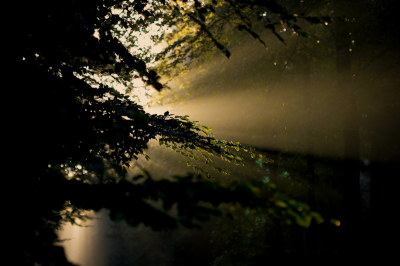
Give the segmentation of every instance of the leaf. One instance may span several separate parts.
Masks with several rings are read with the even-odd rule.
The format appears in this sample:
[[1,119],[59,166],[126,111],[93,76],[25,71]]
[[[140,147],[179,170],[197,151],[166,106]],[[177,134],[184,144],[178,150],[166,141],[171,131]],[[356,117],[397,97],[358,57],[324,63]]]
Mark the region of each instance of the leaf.
[[211,130],[211,128],[207,126],[202,126],[203,129],[207,131]]
[[324,220],[320,214],[316,212],[310,212],[310,215],[315,219],[318,224],[323,223],[324,221]]
[[198,174],[202,174],[204,172],[202,168],[195,166],[194,169],[197,170]]
[[219,173],[223,173],[223,169],[219,167],[214,167],[214,170],[218,171]]
[[330,219],[330,223],[335,224],[333,225],[340,226],[341,224],[341,222],[339,220],[335,219]]
[[309,215],[306,215],[303,217],[299,215],[295,215],[295,220],[297,224],[301,226],[309,228],[308,227],[310,226],[312,219],[313,218]]
[[287,208],[287,205],[284,201],[280,200],[276,200],[275,202],[275,206],[276,205],[283,208]]

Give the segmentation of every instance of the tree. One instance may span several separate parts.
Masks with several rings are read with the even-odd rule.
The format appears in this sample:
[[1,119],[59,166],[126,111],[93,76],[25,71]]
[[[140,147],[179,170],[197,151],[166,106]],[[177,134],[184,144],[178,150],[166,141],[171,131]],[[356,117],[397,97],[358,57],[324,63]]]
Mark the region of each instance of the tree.
[[[293,48],[296,58],[295,67],[304,67],[306,73],[308,64],[302,65],[301,61],[310,63],[313,68],[312,73],[324,82],[319,91],[314,90],[313,100],[325,100],[325,104],[315,103],[315,113],[320,113],[312,116],[322,123],[307,130],[328,130],[322,124],[323,119],[330,121],[329,129],[339,136],[334,144],[339,152],[340,164],[331,159],[330,164],[338,178],[334,180],[324,180],[324,186],[329,186],[340,192],[344,199],[337,205],[342,223],[338,230],[335,249],[344,257],[358,259],[359,254],[365,254],[365,249],[371,250],[370,255],[388,254],[390,249],[387,244],[382,248],[377,248],[369,238],[374,236],[382,242],[389,243],[389,241],[382,241],[384,235],[390,235],[390,233],[382,234],[379,228],[395,228],[387,226],[388,221],[381,218],[391,212],[393,199],[390,199],[387,183],[398,163],[398,137],[398,123],[391,119],[398,116],[397,91],[398,82],[394,74],[397,70],[398,54],[398,46],[395,40],[398,36],[398,28],[393,28],[395,17],[392,12],[398,11],[396,3],[389,1],[369,1],[365,2],[355,1],[304,1],[303,8],[309,12],[318,12],[320,7],[325,14],[335,17],[332,21],[322,20],[328,24],[325,30],[313,34],[302,25],[301,29],[304,34],[307,32],[315,44],[312,48],[316,54],[325,48],[325,58],[321,59],[300,49]],[[368,158],[372,160],[370,173],[372,177],[372,201],[371,206],[360,197],[360,158]],[[260,61],[265,60],[265,56],[262,60],[252,62],[253,66],[239,72],[246,77],[246,82],[258,74],[260,68],[255,65]],[[315,168],[321,170],[321,162],[314,164],[312,156],[306,156],[306,166],[308,174],[312,175]],[[294,3],[291,10],[289,1],[280,1],[280,3],[293,13],[302,14]],[[213,32],[230,51],[229,41],[216,34],[218,27]],[[247,23],[240,20],[240,13],[245,14],[245,8],[241,8],[234,25]],[[239,83],[239,78],[235,77],[228,83],[232,88]],[[287,52],[281,52],[277,58],[285,56],[282,61],[291,59]],[[370,219],[381,225],[369,229]],[[234,68],[227,68],[225,78],[234,72]],[[299,60],[299,49],[304,51],[304,60]],[[326,138],[314,142],[314,148],[324,142]],[[253,29],[265,43],[269,44],[263,37],[262,33]],[[213,15],[210,19],[210,25],[220,17]],[[287,78],[284,73],[276,74],[282,79]],[[208,93],[219,88],[211,85]],[[193,49],[201,49],[200,45],[193,45]],[[301,17],[309,16],[309,20],[314,21],[309,13]],[[299,132],[293,132],[292,136],[299,135]],[[329,70],[324,72],[318,66]],[[243,63],[239,68],[247,68]],[[205,78],[215,78],[211,74]],[[306,103],[308,95],[303,95]],[[257,25],[255,18],[252,25]],[[290,48],[296,45],[289,43]],[[287,43],[287,38],[281,34]],[[318,49],[316,43],[321,43]],[[246,56],[251,51],[245,51]],[[232,14],[236,14],[233,7]],[[231,41],[238,46],[238,42]],[[327,139],[331,132],[326,134]],[[336,120],[342,124],[337,125]]]
[[[20,94],[17,105],[19,112],[13,116],[14,132],[27,132],[23,139],[14,137],[13,141],[18,144],[18,152],[23,151],[25,172],[20,173],[16,171],[13,180],[14,196],[23,195],[24,201],[15,200],[12,205],[13,229],[17,264],[69,265],[59,247],[53,246],[57,241],[55,232],[64,220],[74,222],[76,218],[85,218],[81,210],[109,208],[114,219],[122,218],[134,226],[142,222],[156,230],[175,228],[178,223],[188,227],[196,226],[194,220],[205,221],[212,215],[219,215],[218,205],[223,202],[238,202],[244,207],[273,211],[306,226],[312,218],[321,219],[306,206],[299,208],[298,203],[285,198],[275,202],[265,200],[254,192],[261,183],[224,187],[212,182],[189,175],[185,178],[176,178],[175,182],[163,180],[157,182],[146,176],[138,177],[140,184],[133,184],[123,178],[132,160],[144,155],[149,140],[154,139],[204,163],[212,165],[211,157],[216,156],[228,161],[240,162],[241,158],[233,153],[232,149],[253,150],[248,147],[232,142],[219,141],[206,132],[210,129],[190,120],[185,116],[174,116],[167,112],[163,115],[152,115],[145,112],[141,106],[131,101],[129,97],[104,84],[96,76],[108,76],[129,87],[133,78],[139,78],[147,85],[159,91],[164,87],[155,71],[147,67],[144,55],[132,55],[129,44],[124,44],[122,37],[132,31],[144,31],[148,25],[161,18],[171,17],[172,21],[180,21],[184,17],[192,19],[208,37],[215,46],[229,57],[229,51],[216,39],[203,22],[204,13],[213,11],[214,2],[204,5],[198,1],[188,8],[189,12],[179,13],[174,2],[126,1],[95,0],[82,2],[63,0],[53,6],[43,3],[24,3],[19,10],[20,23],[25,26],[14,35],[16,45],[12,52],[14,58],[11,69],[15,70],[12,77]],[[274,1],[267,1],[273,12],[280,12],[282,19],[295,20],[295,16],[290,16]],[[176,203],[179,219],[172,218],[165,212]],[[149,201],[163,200],[163,211],[154,207]],[[256,34],[242,21],[239,26],[257,39]],[[278,193],[270,186],[271,199]],[[227,1],[237,15],[239,9]],[[113,13],[115,9],[124,10],[119,15]],[[269,25],[270,29],[274,32],[274,25]],[[242,3],[253,6],[249,1]],[[289,204],[281,205],[286,199]]]

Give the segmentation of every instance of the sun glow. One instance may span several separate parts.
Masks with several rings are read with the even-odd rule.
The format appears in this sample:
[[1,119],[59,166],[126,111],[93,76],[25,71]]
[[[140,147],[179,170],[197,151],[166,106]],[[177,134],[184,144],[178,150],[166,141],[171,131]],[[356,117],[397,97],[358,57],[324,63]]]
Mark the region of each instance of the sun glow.
[[[119,36],[120,42],[131,49],[129,49],[132,54],[145,61],[148,68],[154,67],[155,61],[151,57],[161,52],[166,45],[164,42],[157,43],[157,39],[165,33],[169,33],[173,30],[165,26],[160,26],[161,23],[157,24],[155,22],[141,31],[123,29],[116,25],[117,30],[125,33]],[[125,95],[129,90],[130,100],[137,102],[144,107],[149,107],[149,103],[157,92],[153,88],[149,88],[141,78],[137,78],[133,79],[126,84],[116,81],[116,75],[101,77],[97,75],[93,75],[92,78],[102,84],[107,85],[115,89]],[[123,10],[114,8],[110,11],[114,15],[123,15]],[[140,15],[133,16],[133,20],[140,19]],[[99,33],[95,31],[94,36],[99,39]],[[114,67],[110,65],[105,67],[111,69]]]

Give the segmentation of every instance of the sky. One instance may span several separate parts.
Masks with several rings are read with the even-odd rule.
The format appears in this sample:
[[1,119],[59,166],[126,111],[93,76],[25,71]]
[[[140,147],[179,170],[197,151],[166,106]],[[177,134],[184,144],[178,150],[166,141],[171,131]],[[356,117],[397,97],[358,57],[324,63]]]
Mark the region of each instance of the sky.
[[[147,28],[148,32],[131,32],[130,34],[135,37],[136,42],[134,47],[129,51],[134,55],[144,53],[140,50],[144,50],[149,49],[150,54],[156,54],[162,51],[165,46],[164,42],[157,44],[152,40],[151,41],[151,36],[160,36],[163,32],[170,33],[172,29],[168,28],[164,26],[163,28],[155,24],[148,26]],[[133,88],[130,99],[135,102],[143,106],[145,109],[150,108],[149,104],[153,96],[159,92],[150,87],[146,87],[144,82],[139,78],[131,81]],[[105,77],[93,76],[94,79],[115,89],[121,93],[126,95],[126,88],[123,84],[117,83],[110,77]],[[112,12],[114,14],[120,14],[121,10],[113,9]],[[152,63],[147,63],[147,67],[153,67],[155,62],[150,62]],[[126,40],[126,38],[120,38],[120,40],[123,44]],[[94,36],[99,38],[98,32],[95,32]]]
[[[140,53],[140,49],[145,49],[150,48],[150,54],[156,54],[162,51],[163,47],[165,47],[165,43],[156,44],[151,40],[151,36],[158,35],[158,36],[162,34],[162,32],[169,32],[172,30],[165,27],[162,28],[154,23],[147,28],[148,32],[147,33],[139,32],[132,32],[132,35],[136,37],[136,46],[130,50],[132,54]],[[144,83],[141,79],[137,79],[132,81],[134,87],[136,88],[132,94],[131,100],[135,101],[138,99],[140,105],[147,107],[147,106],[151,100],[151,95],[158,93],[152,88],[145,89]],[[122,93],[125,93],[126,87],[121,84],[114,86],[115,89]],[[114,14],[120,14],[121,10],[117,9],[113,9],[112,12]],[[154,63],[149,63],[148,67],[154,66]],[[120,40],[124,42],[124,39]],[[137,96],[136,98],[133,96]]]

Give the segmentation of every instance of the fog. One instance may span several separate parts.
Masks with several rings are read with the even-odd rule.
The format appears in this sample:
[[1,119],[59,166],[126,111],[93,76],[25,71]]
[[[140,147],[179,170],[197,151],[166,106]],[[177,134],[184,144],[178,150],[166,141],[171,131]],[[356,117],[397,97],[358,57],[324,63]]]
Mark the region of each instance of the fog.
[[[210,169],[215,180],[255,179],[278,183],[279,187],[297,199],[304,200],[328,218],[345,217],[341,212],[344,199],[342,190],[346,185],[347,162],[355,162],[359,193],[364,200],[361,204],[363,212],[361,230],[368,228],[371,208],[371,197],[378,203],[386,197],[381,197],[387,186],[381,184],[391,179],[387,174],[399,164],[399,100],[398,52],[380,55],[379,53],[356,45],[346,51],[352,58],[352,65],[344,83],[337,73],[343,71],[336,66],[337,49],[328,37],[307,39],[288,33],[285,45],[266,33],[269,45],[268,49],[252,38],[243,38],[231,45],[232,56],[229,60],[217,51],[210,60],[192,62],[191,68],[168,83],[171,89],[163,92],[146,111],[161,114],[167,111],[176,115],[189,115],[190,120],[209,126],[217,139],[237,141],[255,148],[258,154],[274,159],[275,163],[266,165],[248,157],[244,166],[224,165],[233,173],[229,176],[223,176]],[[72,238],[63,244],[69,259],[84,266],[95,265],[200,265],[204,262],[214,266],[228,248],[219,246],[212,251],[208,250],[214,226],[218,227],[214,221],[205,227],[204,231],[182,229],[172,232],[154,232],[142,225],[136,228],[130,228],[123,222],[111,222],[105,211],[101,211],[89,224],[90,228],[65,226],[60,238]],[[156,140],[149,143],[148,154],[152,160],[146,161],[143,157],[133,163],[128,178],[147,171],[156,179],[170,178],[174,175],[183,175],[194,170],[180,162],[184,158],[173,151],[159,146]],[[308,257],[307,252],[299,248],[307,239],[300,229],[294,233],[283,224],[281,230],[292,236],[293,244],[287,239],[282,240],[286,251]],[[335,235],[336,230],[320,232],[324,247],[324,257],[334,256],[337,249],[334,243],[340,242]],[[377,181],[376,194],[371,196],[371,181],[374,177]],[[267,226],[257,231],[260,235],[269,232]],[[313,200],[309,202],[310,186],[313,190]],[[358,140],[358,146],[350,147],[353,140]],[[276,224],[269,222],[270,228],[276,228]],[[354,44],[353,37],[349,37],[349,42]],[[244,242],[252,238],[241,237]],[[377,45],[384,53],[385,48]]]

